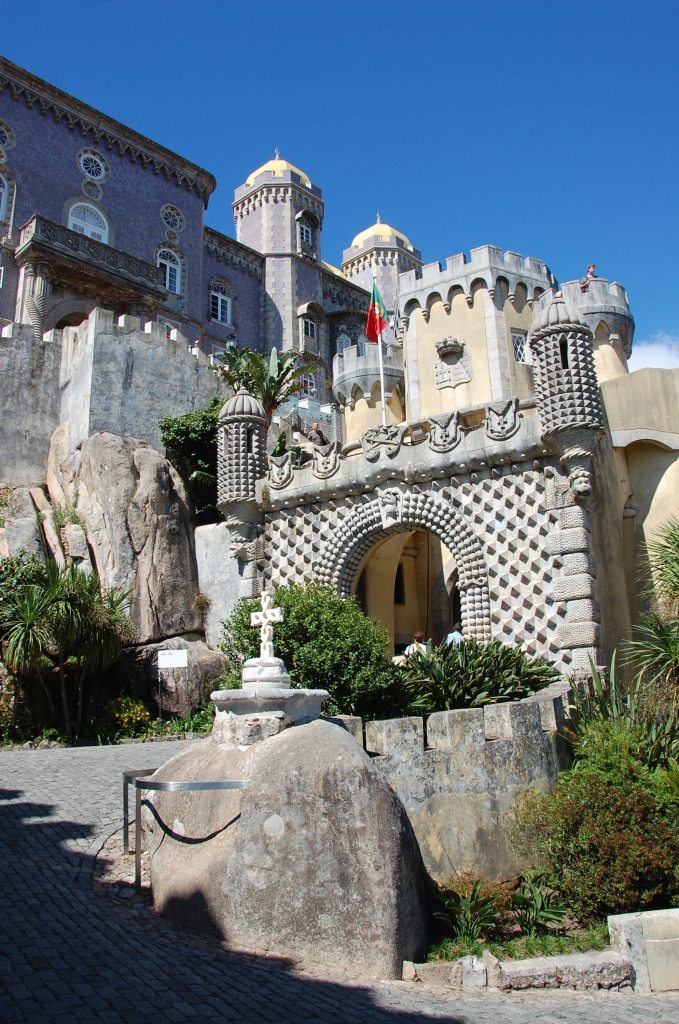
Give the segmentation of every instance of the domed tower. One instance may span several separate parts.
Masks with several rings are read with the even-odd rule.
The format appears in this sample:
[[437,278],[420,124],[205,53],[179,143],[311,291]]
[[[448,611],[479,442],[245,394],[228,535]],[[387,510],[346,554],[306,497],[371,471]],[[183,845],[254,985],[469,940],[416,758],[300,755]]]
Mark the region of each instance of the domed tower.
[[231,535],[231,555],[242,563],[239,569],[241,577],[240,596],[250,596],[257,592],[254,547],[260,515],[255,502],[255,483],[266,471],[266,445],[267,423],[264,407],[245,388],[241,388],[221,409],[218,424],[218,507],[223,514]]
[[[350,247],[343,252],[342,271],[350,280],[368,290],[372,289],[374,275],[379,290],[391,318],[396,307],[398,295],[398,275],[414,269],[419,271],[423,265],[420,253],[403,233],[381,221],[378,214],[376,223],[355,236]],[[395,340],[390,327],[383,334],[387,344]]]
[[571,485],[577,500],[585,501],[591,492],[591,460],[597,437],[604,429],[602,410],[593,354],[592,331],[582,316],[573,307],[566,305],[559,291],[548,306],[538,313],[533,322],[530,335],[530,348],[533,355],[536,394],[543,428],[543,438],[555,445],[568,472]]

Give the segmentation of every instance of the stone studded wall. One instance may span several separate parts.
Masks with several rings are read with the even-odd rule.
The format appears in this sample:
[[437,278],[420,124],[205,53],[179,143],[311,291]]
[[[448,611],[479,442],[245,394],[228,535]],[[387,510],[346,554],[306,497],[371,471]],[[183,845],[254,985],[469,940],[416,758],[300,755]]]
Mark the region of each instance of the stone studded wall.
[[[556,460],[541,459],[417,485],[385,486],[364,494],[267,513],[259,569],[272,585],[300,583],[316,579],[335,585],[341,593],[350,593],[362,560],[375,543],[391,533],[425,529],[443,539],[457,561],[465,633],[481,639],[498,639],[521,646],[529,653],[545,655],[565,669],[575,664],[584,667],[601,642],[598,635],[595,572],[590,550],[589,518],[582,508],[569,503],[567,482]],[[390,520],[386,507],[397,508],[398,521]]]

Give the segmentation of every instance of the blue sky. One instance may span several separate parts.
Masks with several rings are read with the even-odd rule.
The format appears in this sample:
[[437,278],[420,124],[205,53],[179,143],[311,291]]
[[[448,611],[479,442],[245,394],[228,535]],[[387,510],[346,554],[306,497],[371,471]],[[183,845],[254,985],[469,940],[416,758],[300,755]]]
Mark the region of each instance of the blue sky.
[[578,2],[482,0],[324,0],[314,3],[147,0],[0,0],[0,53],[212,171],[220,183],[207,212],[208,224],[233,235],[232,189],[279,147],[283,156],[302,168],[324,192],[323,258],[336,264],[355,233],[373,222],[376,214],[406,233],[429,262],[488,243],[544,259],[561,281],[579,277],[593,260],[599,274],[626,285],[637,324],[635,365],[679,365],[678,73],[679,5],[675,2]]

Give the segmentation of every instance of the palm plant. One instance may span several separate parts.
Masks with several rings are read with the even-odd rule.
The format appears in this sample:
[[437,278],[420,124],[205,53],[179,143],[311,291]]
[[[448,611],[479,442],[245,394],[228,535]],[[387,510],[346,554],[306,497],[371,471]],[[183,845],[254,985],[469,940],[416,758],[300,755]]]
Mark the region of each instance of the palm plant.
[[236,390],[243,386],[260,401],[265,411],[268,427],[276,410],[293,396],[301,391],[303,386],[302,376],[316,368],[310,365],[296,365],[297,354],[291,350],[280,353],[273,346],[268,362],[262,353],[234,345],[228,345],[221,356],[221,365],[213,367],[226,383]]
[[402,669],[402,679],[411,696],[409,708],[412,712],[421,713],[479,707],[487,704],[522,699],[549,685],[558,675],[554,666],[539,658],[530,658],[518,648],[505,645],[498,641],[483,644],[469,638],[458,645],[443,643],[436,648],[429,640],[424,651],[417,650],[406,659]]
[[44,587],[34,584],[25,587],[3,605],[0,621],[0,629],[3,641],[3,660],[15,677],[15,689],[12,713],[11,732],[15,732],[23,680],[35,673],[47,698],[51,715],[48,725],[52,724],[55,714],[54,704],[42,673],[42,664],[47,655],[52,639],[47,621],[50,599]]

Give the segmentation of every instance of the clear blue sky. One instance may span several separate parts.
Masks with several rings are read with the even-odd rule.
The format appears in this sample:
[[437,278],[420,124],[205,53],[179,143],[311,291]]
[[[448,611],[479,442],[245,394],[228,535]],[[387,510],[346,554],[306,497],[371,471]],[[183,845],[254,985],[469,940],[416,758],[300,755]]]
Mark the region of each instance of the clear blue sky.
[[374,222],[375,212],[407,234],[429,262],[486,243],[543,258],[561,281],[579,277],[593,260],[599,274],[626,285],[637,323],[636,342],[655,341],[658,360],[679,351],[678,97],[679,3],[654,0],[582,3],[431,0],[321,0],[314,3],[147,0],[0,0],[0,53],[215,173],[219,184],[207,213],[207,223],[232,235],[232,189],[278,148],[324,190],[324,259],[336,264],[356,232]]

